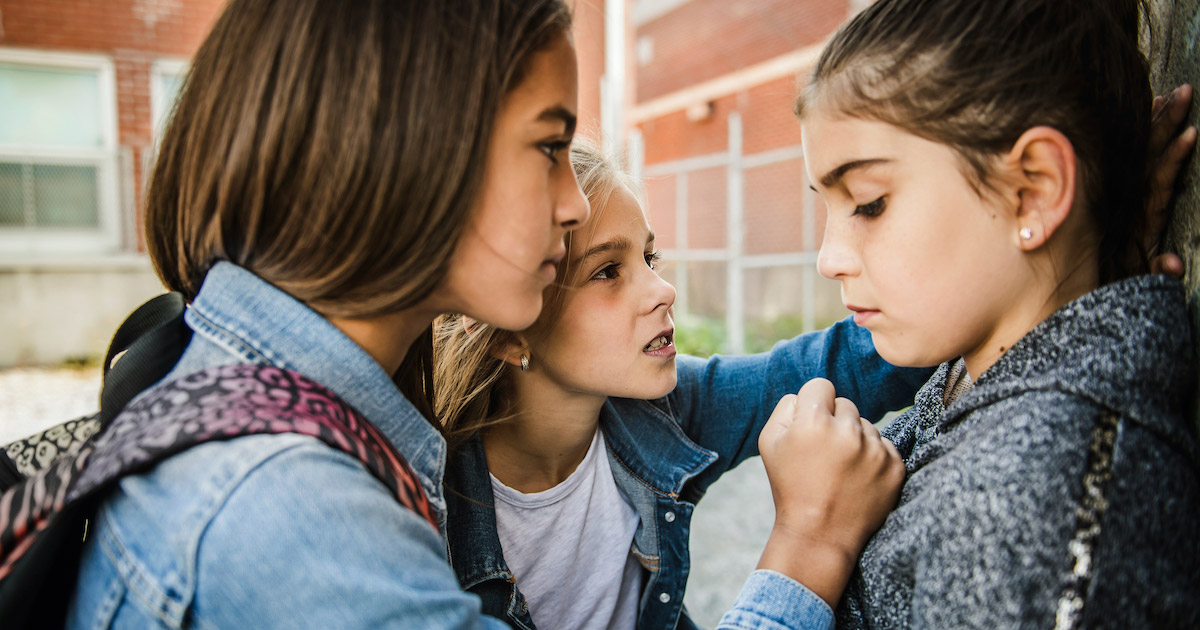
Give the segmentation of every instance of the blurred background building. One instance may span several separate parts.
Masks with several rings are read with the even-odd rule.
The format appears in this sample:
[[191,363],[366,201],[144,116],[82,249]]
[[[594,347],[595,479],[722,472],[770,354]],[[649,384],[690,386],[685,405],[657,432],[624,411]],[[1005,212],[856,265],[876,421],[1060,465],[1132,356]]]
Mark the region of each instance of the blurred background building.
[[[844,315],[836,285],[815,273],[825,210],[806,184],[798,125],[790,110],[797,88],[830,33],[871,0],[574,0],[580,74],[581,132],[628,156],[630,169],[645,178],[650,221],[664,255],[662,274],[678,286],[676,343],[692,353],[756,351],[805,330],[821,327]],[[0,0],[0,445],[96,407],[99,370],[34,370],[15,367],[90,363],[103,354],[112,332],[131,309],[164,290],[150,268],[140,233],[141,201],[155,145],[194,53],[225,0]],[[752,459],[714,486],[697,509],[692,532],[693,567],[686,603],[701,625],[714,626],[754,566],[774,516],[762,464]],[[1151,47],[1156,92],[1164,93],[1183,80],[1199,84],[1200,0],[1153,0],[1157,42]],[[1198,303],[1200,223],[1195,212],[1176,212],[1172,238],[1189,263],[1193,303]],[[1198,192],[1195,160],[1181,183],[1181,207],[1194,208]]]
[[[863,0],[575,0],[575,41],[580,61],[580,131],[627,156],[631,170],[645,177],[650,220],[664,254],[663,274],[678,286],[676,343],[694,353],[751,351],[842,316],[836,286],[818,277],[814,265],[823,223],[822,208],[805,183],[797,123],[790,111],[798,77],[813,62],[822,42]],[[141,204],[157,141],[196,50],[225,0],[0,0],[0,341],[0,445],[95,408],[100,376],[96,365],[117,325],[137,305],[164,290],[148,263],[140,228]],[[772,502],[761,463],[754,459],[713,487],[692,521],[693,569],[685,604],[705,627],[714,626],[755,564],[773,520]],[[83,370],[14,367],[88,364]]]
[[[798,75],[811,64],[823,41],[863,0],[576,0],[576,42],[581,65],[580,106],[583,131],[628,156],[631,169],[647,178],[648,211],[664,254],[663,274],[679,286],[680,346],[696,352],[760,350],[776,340],[829,322],[842,314],[836,287],[816,274],[814,265],[822,223],[822,208],[805,183],[797,124],[790,112]],[[0,367],[86,361],[102,354],[114,328],[131,309],[163,289],[148,265],[140,232],[141,202],[156,143],[194,53],[225,0],[0,0],[0,331]]]
[[116,326],[131,309],[163,289],[149,266],[140,235],[139,210],[155,141],[172,104],[189,61],[223,3],[215,0],[0,0],[0,331],[0,366],[50,364],[101,356]]

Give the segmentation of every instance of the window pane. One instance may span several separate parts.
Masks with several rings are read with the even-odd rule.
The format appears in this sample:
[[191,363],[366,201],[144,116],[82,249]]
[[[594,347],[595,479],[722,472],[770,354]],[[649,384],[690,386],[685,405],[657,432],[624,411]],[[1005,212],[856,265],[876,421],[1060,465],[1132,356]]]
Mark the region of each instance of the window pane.
[[99,73],[94,70],[45,68],[0,64],[0,139],[0,143],[76,147],[101,147],[104,142],[101,123]]
[[18,227],[26,225],[25,209],[23,189],[23,166],[19,164],[5,163],[0,163],[0,227]]
[[99,228],[98,169],[92,166],[0,163],[0,227],[75,228]]
[[182,87],[185,75],[162,72],[157,75],[158,86],[161,97],[161,105],[162,111],[156,113],[156,137],[161,137],[171,114]]
[[88,166],[34,165],[33,170],[35,218],[37,227],[90,228],[99,227],[99,219],[97,197],[97,168]]

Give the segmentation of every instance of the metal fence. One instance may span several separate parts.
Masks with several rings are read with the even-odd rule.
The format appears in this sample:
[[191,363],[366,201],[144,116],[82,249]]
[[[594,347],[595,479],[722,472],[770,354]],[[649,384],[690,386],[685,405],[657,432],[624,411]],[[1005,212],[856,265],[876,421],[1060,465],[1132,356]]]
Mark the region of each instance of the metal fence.
[[805,180],[801,145],[794,145],[750,154],[744,153],[742,117],[737,111],[729,114],[727,151],[644,166],[639,138],[635,132],[630,148],[636,174],[643,178],[649,192],[651,225],[673,234],[673,246],[662,250],[664,260],[661,273],[677,287],[676,317],[689,332],[703,337],[695,347],[682,340],[685,350],[718,351],[734,354],[764,350],[776,340],[824,326],[843,315],[837,284],[818,275],[816,265],[824,208]]

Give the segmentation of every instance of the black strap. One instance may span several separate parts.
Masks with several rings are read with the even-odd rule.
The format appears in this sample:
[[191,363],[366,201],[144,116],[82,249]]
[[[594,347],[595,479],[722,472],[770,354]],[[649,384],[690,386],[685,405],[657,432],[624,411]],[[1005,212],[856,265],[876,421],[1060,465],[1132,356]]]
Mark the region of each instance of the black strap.
[[[117,330],[110,345],[103,365],[104,375],[100,404],[100,420],[103,428],[137,395],[165,377],[178,361],[190,340],[192,332],[183,319],[187,304],[181,293],[173,292],[161,295],[147,302],[133,312]],[[114,365],[112,360],[124,352]]]
[[0,449],[0,493],[22,481],[26,478],[19,470],[15,463],[7,454],[3,449]]

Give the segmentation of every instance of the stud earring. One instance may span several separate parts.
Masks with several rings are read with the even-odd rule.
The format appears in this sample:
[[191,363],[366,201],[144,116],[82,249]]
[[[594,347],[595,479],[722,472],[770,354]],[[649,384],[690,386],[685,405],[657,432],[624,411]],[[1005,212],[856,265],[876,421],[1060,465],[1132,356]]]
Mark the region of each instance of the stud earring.
[[528,371],[529,367],[529,359],[527,355],[523,354],[520,356],[521,370],[524,371]]
[[1023,227],[1019,232],[1020,237],[1025,240],[1031,239],[1033,235],[1031,228],[1027,227]]

